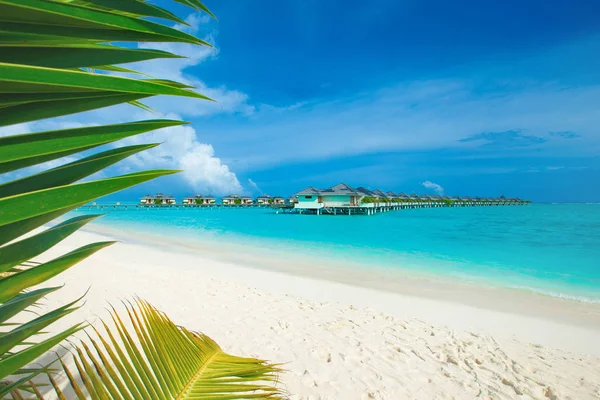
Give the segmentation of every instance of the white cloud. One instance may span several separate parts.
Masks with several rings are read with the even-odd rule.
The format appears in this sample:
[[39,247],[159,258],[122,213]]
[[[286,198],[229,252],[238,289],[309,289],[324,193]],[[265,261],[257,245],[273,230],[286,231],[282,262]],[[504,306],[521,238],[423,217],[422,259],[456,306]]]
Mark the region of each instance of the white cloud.
[[[131,137],[109,145],[107,147],[120,147],[127,145],[153,143],[160,143],[158,147],[135,154],[113,167],[120,173],[127,173],[144,169],[169,169],[184,170],[180,175],[188,187],[196,191],[214,194],[223,194],[231,192],[242,192],[243,189],[235,173],[216,156],[212,145],[200,142],[193,127],[187,125],[166,128]],[[7,174],[3,175],[1,181],[17,179],[74,161],[98,150],[96,149],[85,153],[64,157]],[[4,129],[0,130],[0,135],[23,133],[31,130],[48,129],[63,129],[97,124],[85,124],[52,120],[46,122],[36,123],[10,130]],[[98,179],[105,176],[111,175],[110,171],[102,171],[84,180]],[[181,119],[176,115],[165,115],[170,119]]]
[[179,165],[184,171],[183,176],[196,190],[200,190],[215,194],[222,194],[232,192],[241,192],[242,188],[237,178],[236,174],[230,171],[227,165],[222,164],[220,159],[214,156],[214,148],[210,145],[196,142],[180,160]]
[[430,189],[434,191],[438,194],[440,194],[440,195],[444,193],[444,188],[438,184],[434,183],[430,181],[426,181],[422,182],[422,184],[425,188]]
[[178,126],[163,129],[126,139],[120,143],[128,144],[149,143],[161,143],[160,146],[137,154],[131,157],[120,166],[124,172],[141,168],[154,168],[177,169],[183,170],[181,175],[190,188],[196,191],[214,194],[223,194],[231,192],[242,192],[242,187],[235,173],[230,170],[215,154],[214,148],[209,144],[198,142],[194,127],[188,126]]
[[248,184],[256,191],[262,194],[263,193],[259,186],[251,179],[249,177],[248,182]]
[[[226,113],[236,113],[251,114],[255,108],[248,104],[248,96],[238,91],[228,89],[224,86],[210,87],[203,82],[185,73],[185,69],[192,67],[219,55],[216,48],[178,43],[146,43],[142,47],[159,49],[186,57],[181,59],[162,59],[130,64],[125,66],[157,78],[174,80],[196,86],[198,91],[216,100],[214,102],[184,97],[165,96],[149,99],[144,102],[160,112],[153,115],[129,105],[121,105],[93,111],[30,123],[0,128],[0,136],[11,135],[36,131],[72,128],[104,124],[110,124],[143,119],[166,118],[181,119],[180,115],[191,116],[203,116]],[[124,173],[146,168],[182,169],[180,176],[191,189],[207,193],[218,194],[244,191],[235,173],[216,156],[212,145],[200,142],[197,138],[196,131],[190,126],[180,126],[167,128],[126,139],[107,147],[117,147],[128,144],[163,143],[158,147],[137,154],[121,162],[114,168]],[[207,30],[208,17],[195,13],[185,19],[192,27],[181,25],[175,27],[196,35],[213,44],[217,32],[213,30],[200,34],[203,29]],[[69,162],[83,156],[79,155],[52,161],[14,173],[3,179],[12,179]]]

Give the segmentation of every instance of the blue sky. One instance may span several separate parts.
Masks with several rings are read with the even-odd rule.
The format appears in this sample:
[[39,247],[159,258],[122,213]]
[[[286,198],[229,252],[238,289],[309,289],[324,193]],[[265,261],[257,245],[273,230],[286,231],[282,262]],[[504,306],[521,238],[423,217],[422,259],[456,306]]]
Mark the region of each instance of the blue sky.
[[[181,176],[163,178],[111,198],[132,199],[147,192],[164,191],[180,196],[196,192],[220,194],[236,191],[255,194],[289,195],[309,185],[327,187],[341,182],[386,190],[425,193],[436,192],[427,182],[438,184],[448,195],[518,196],[538,201],[600,201],[600,23],[600,3],[596,1],[426,1],[381,0],[361,1],[315,0],[206,0],[206,4],[219,18],[218,23],[198,14],[188,16],[192,32],[215,43],[215,49],[166,44],[159,47],[188,56],[188,60],[154,61],[138,67],[153,75],[192,83],[216,100],[215,104],[187,99],[161,98],[147,102],[166,116],[192,121],[192,126],[147,134],[130,142],[165,141],[161,147],[114,168],[115,173],[147,167],[169,167],[187,169]],[[127,105],[63,118],[12,130],[155,118]],[[157,2],[187,16],[189,10],[166,1]]]

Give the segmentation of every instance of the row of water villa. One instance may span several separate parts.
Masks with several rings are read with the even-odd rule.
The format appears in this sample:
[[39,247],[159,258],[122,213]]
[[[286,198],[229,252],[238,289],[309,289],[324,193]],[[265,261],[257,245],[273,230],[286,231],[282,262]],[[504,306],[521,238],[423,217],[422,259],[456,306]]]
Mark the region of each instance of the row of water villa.
[[[242,206],[255,205],[280,205],[287,204],[283,197],[278,196],[262,195],[254,199],[252,197],[234,194],[229,195],[221,198],[220,205]],[[176,198],[170,195],[159,193],[155,195],[146,195],[140,199],[140,204],[148,206],[153,205],[159,206],[164,205],[178,205]],[[217,205],[217,198],[213,196],[209,195],[196,194],[196,195],[186,197],[182,199],[181,205],[188,206],[204,206]]]
[[517,198],[507,198],[503,196],[496,198],[468,197],[433,195],[423,195],[389,192],[384,192],[380,190],[370,190],[363,187],[355,188],[341,183],[327,189],[318,189],[314,187],[307,188],[299,192],[294,196],[296,200],[290,212],[317,214],[348,215],[359,214],[370,215],[380,212],[410,208],[457,207],[525,205],[531,202]]
[[94,208],[120,210],[153,208],[160,209],[226,207],[230,208],[243,207],[269,207],[275,209],[279,212],[285,212],[301,214],[360,215],[367,215],[394,210],[415,208],[452,207],[500,206],[530,205],[531,201],[501,196],[493,198],[477,197],[465,197],[441,195],[424,195],[397,193],[391,191],[371,190],[362,187],[354,188],[342,182],[330,188],[324,189],[309,187],[289,197],[273,196],[265,194],[254,198],[242,195],[232,194],[219,199],[213,196],[198,194],[185,197],[179,202],[174,196],[161,193],[143,196],[137,205],[116,203],[112,204],[104,204],[92,203],[80,207],[88,209]]
[[456,207],[497,206],[527,205],[531,201],[501,196],[493,198],[479,197],[465,197],[441,195],[425,195],[398,193],[390,191],[372,190],[362,187],[354,188],[342,182],[330,188],[324,189],[309,187],[287,198],[279,196],[262,195],[255,198],[248,196],[233,194],[218,199],[214,196],[198,194],[184,197],[179,203],[175,197],[161,193],[142,197],[138,205],[114,204],[88,204],[85,208],[140,209],[157,208],[164,209],[186,208],[239,207],[272,207],[278,212],[285,212],[301,214],[330,215],[369,215],[394,210],[414,208]]

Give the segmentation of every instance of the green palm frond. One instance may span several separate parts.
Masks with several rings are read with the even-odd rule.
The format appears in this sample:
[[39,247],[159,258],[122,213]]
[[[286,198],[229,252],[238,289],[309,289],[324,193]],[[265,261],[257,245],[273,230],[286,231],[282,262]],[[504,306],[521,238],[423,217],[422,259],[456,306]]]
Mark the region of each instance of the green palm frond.
[[[32,288],[65,271],[113,242],[92,243],[43,262],[31,261],[99,216],[84,215],[32,232],[82,205],[95,199],[152,179],[178,172],[169,170],[145,171],[84,182],[80,181],[130,156],[158,145],[140,144],[101,151],[50,169],[40,171],[0,184],[0,398],[40,398],[53,386],[59,399],[65,399],[67,391],[79,399],[155,399],[188,398],[200,399],[281,398],[274,384],[279,368],[264,361],[231,356],[225,353],[208,337],[176,326],[163,314],[141,300],[127,308],[132,332],[113,311],[114,327],[102,335],[94,328],[89,340],[75,347],[72,371],[59,359],[67,384],[64,394],[54,374],[55,363],[30,364],[85,326],[82,322],[52,335],[44,332],[52,323],[78,309],[80,299],[42,314],[31,312],[45,296],[61,288]],[[151,112],[141,100],[161,95],[180,96],[196,99],[211,100],[186,84],[149,76],[121,65],[159,59],[181,58],[169,52],[122,45],[127,42],[177,42],[205,46],[212,46],[199,38],[162,23],[150,21],[147,16],[171,24],[187,24],[183,18],[143,0],[0,0],[0,127],[32,122],[126,103]],[[0,137],[0,175],[80,153],[136,135],[186,123],[172,120],[148,120],[109,125],[56,130]],[[173,0],[194,10],[214,16],[199,0]],[[138,78],[116,76],[111,73],[125,73]]]
[[[252,398],[273,399],[283,399],[283,392],[275,387],[280,370],[278,366],[259,359],[239,357],[227,354],[208,336],[177,326],[164,314],[146,302],[138,299],[134,305],[126,304],[128,318],[124,321],[113,308],[111,313],[112,324],[104,323],[104,334],[94,327],[88,338],[73,347],[71,368],[63,365],[70,387],[79,399],[89,398],[132,399],[248,399]],[[60,390],[60,382],[55,375],[53,385]]]

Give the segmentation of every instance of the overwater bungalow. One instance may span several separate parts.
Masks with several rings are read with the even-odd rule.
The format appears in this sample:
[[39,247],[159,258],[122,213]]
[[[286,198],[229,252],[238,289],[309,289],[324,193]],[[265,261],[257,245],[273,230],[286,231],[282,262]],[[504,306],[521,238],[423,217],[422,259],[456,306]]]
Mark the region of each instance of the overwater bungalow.
[[162,205],[175,204],[176,200],[173,196],[168,195],[159,193],[155,195],[149,195],[143,196],[140,200],[140,204],[153,205]]
[[230,195],[222,198],[222,204],[225,205],[249,205],[253,204],[253,200],[251,197],[247,196],[241,196],[236,194],[232,194]]
[[412,202],[420,202],[421,200],[420,196],[414,193],[410,195],[409,198]]
[[294,195],[296,199],[295,208],[310,209],[315,209],[322,208],[322,205],[319,193],[319,189],[311,186],[302,190]]
[[374,190],[373,193],[374,194],[384,201],[388,201],[392,198],[391,197],[382,191],[378,189],[376,190]]
[[364,193],[362,193],[348,185],[342,183],[327,189],[317,189],[313,187],[306,188],[295,195],[299,202],[295,204],[295,208],[302,209],[318,209],[326,207],[345,207],[360,206],[362,198],[366,197]]
[[257,197],[256,200],[256,204],[262,205],[273,204],[285,204],[285,201],[283,197],[279,196],[271,196],[267,194],[263,194],[263,195]]
[[267,194],[263,194],[263,195],[257,197],[256,200],[256,204],[262,205],[269,204],[273,204],[273,197]]
[[201,205],[216,204],[216,198],[212,196],[200,194],[195,194],[197,195],[185,197],[182,202],[185,205]]
[[371,197],[375,198],[379,197],[372,191],[366,188],[362,187],[358,187],[357,189],[356,187],[356,191],[361,193],[366,197]]
[[[348,206],[360,206],[360,200],[365,196],[349,185],[342,183],[339,184],[327,189],[320,190],[319,195],[325,207]],[[377,190],[373,192],[377,194]]]
[[402,192],[398,194],[398,198],[403,202],[408,201],[410,198],[410,196],[403,192]]
[[140,198],[140,204],[153,204],[153,196],[149,195],[146,195]]
[[407,194],[403,193],[397,193],[390,191],[389,191],[385,193],[391,197],[391,198],[394,203],[407,202],[409,198],[409,197]]
[[355,190],[360,193],[364,196],[360,201],[366,204],[369,203],[377,203],[385,201],[385,200],[381,198],[381,196],[370,190],[363,187],[360,187]]

